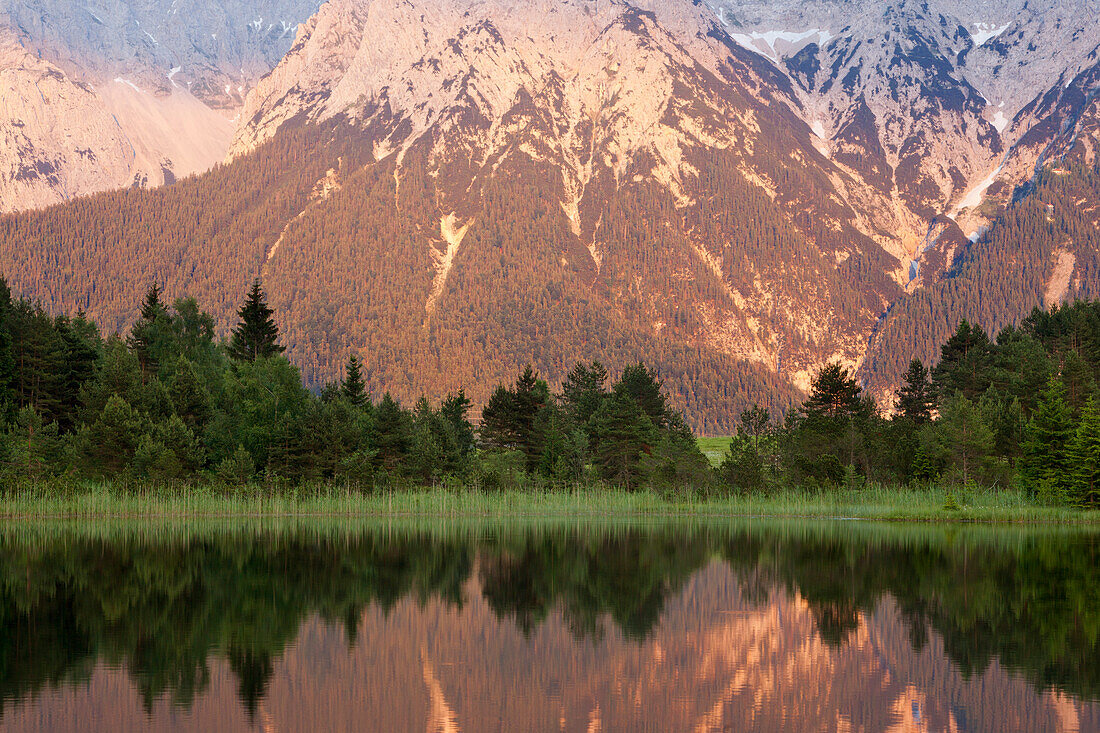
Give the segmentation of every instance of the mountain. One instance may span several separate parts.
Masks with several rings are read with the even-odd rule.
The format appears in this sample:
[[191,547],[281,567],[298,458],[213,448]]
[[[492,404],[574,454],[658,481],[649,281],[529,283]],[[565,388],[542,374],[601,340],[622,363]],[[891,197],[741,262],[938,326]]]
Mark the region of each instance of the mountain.
[[[601,358],[615,369],[640,358],[656,365],[698,429],[729,431],[737,410],[756,399],[782,409],[829,359],[857,367],[878,395],[887,392],[912,353],[926,355],[964,313],[1009,323],[1033,306],[1090,292],[1096,280],[1087,211],[1100,198],[1095,187],[1098,65],[1095,3],[1068,0],[934,3],[852,1],[703,3],[686,0],[450,0],[444,3],[331,0],[302,25],[283,60],[246,95],[225,166],[160,190],[110,193],[0,221],[0,264],[17,289],[60,307],[82,307],[110,328],[126,329],[149,282],[156,277],[177,294],[196,294],[226,328],[248,280],[261,274],[279,311],[290,353],[314,382],[337,376],[349,350],[361,353],[371,386],[410,399],[466,386],[477,401],[529,360],[555,381],[578,359]],[[1036,237],[1035,211],[1056,222]],[[1072,247],[1055,240],[1064,230],[1079,232]]]
[[255,2],[212,0],[112,0],[84,3],[61,0],[0,0],[0,211],[14,211],[58,203],[83,194],[133,185],[157,185],[208,169],[225,157],[245,93],[289,50],[299,23],[315,11],[320,0],[262,0]]

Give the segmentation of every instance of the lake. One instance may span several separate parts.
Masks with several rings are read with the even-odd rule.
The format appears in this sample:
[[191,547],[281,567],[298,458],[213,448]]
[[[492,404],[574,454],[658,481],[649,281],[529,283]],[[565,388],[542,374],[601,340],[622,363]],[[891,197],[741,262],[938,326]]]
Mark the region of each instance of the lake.
[[1100,533],[1086,530],[728,520],[511,527],[441,522],[362,525],[335,522],[191,526],[15,524],[0,529],[0,729],[26,731],[225,730],[320,731],[1100,731]]

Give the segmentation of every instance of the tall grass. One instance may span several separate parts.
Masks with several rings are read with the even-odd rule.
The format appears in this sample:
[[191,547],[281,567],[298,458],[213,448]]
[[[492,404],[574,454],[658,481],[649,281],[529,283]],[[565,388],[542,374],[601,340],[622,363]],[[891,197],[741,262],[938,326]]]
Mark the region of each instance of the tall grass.
[[540,520],[544,519],[608,521],[674,517],[772,517],[863,519],[902,521],[945,521],[1100,524],[1100,511],[1040,505],[1017,490],[963,490],[940,487],[914,488],[873,485],[858,488],[817,491],[786,489],[765,493],[716,497],[624,491],[595,486],[488,491],[476,487],[450,486],[364,493],[339,486],[302,486],[276,489],[252,486],[226,491],[210,486],[123,486],[105,483],[9,485],[0,497],[0,519],[17,520],[117,518],[128,519],[218,518],[233,519],[274,517],[426,519],[474,518],[492,521]]

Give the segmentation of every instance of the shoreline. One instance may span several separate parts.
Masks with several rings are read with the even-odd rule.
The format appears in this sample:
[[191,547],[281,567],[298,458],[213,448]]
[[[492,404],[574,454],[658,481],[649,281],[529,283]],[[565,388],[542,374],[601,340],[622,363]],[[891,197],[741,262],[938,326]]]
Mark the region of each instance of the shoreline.
[[515,524],[567,521],[597,522],[767,520],[820,520],[840,522],[884,522],[902,524],[976,524],[1014,526],[1100,526],[1100,510],[1040,505],[1016,491],[973,491],[941,489],[873,488],[824,491],[780,490],[772,493],[703,498],[667,497],[652,493],[590,488],[576,489],[487,492],[471,489],[444,488],[362,493],[332,488],[288,490],[265,494],[256,491],[220,492],[208,488],[123,491],[109,486],[63,492],[24,490],[0,498],[0,524],[17,524],[105,520],[135,522],[224,521],[252,522],[262,520],[362,522],[456,520]]

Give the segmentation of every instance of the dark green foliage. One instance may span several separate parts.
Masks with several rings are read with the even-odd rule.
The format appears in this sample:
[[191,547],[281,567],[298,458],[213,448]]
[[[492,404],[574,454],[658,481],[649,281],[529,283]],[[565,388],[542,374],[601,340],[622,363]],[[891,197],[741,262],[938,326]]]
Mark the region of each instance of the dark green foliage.
[[771,416],[768,410],[755,403],[747,410],[741,412],[739,421],[738,434],[748,439],[752,444],[755,450],[759,451],[762,439],[766,437],[771,429]]
[[62,444],[57,423],[46,424],[38,413],[32,407],[24,407],[18,413],[12,426],[4,437],[4,446],[8,461],[16,470],[32,480],[55,474],[62,465],[61,454]]
[[107,400],[99,414],[88,424],[82,427],[75,437],[74,445],[78,456],[78,464],[86,474],[96,476],[109,476],[119,474],[129,465],[148,426],[148,421],[124,399],[113,393]]
[[632,400],[658,429],[665,428],[670,414],[667,399],[662,391],[662,382],[643,364],[639,363],[627,366],[611,391],[615,396]]
[[1015,465],[1021,456],[1027,422],[1024,410],[1018,398],[1004,396],[996,388],[992,388],[980,397],[978,405],[994,435],[994,454],[1007,460],[1010,464]]
[[895,411],[916,425],[921,425],[931,420],[932,412],[935,406],[935,398],[928,372],[920,360],[914,359],[904,377],[904,382],[899,390],[895,404]]
[[986,478],[994,450],[995,435],[979,407],[959,391],[942,403],[940,417],[933,429],[933,439],[946,464],[957,467],[962,483],[966,484],[976,477]]
[[872,400],[863,397],[861,387],[846,368],[834,363],[823,368],[813,380],[811,394],[799,413],[790,415],[783,443],[785,458],[796,481],[808,480],[819,485],[838,485],[851,470],[866,476],[871,470],[872,438],[877,437],[876,425],[880,418]]
[[629,489],[635,488],[646,478],[642,463],[645,456],[652,454],[659,440],[658,429],[638,403],[624,394],[616,394],[604,402],[591,419],[591,432],[593,440],[593,455],[600,477],[617,486]]
[[361,407],[367,402],[368,398],[362,377],[361,366],[357,356],[353,355],[349,357],[345,372],[345,378],[341,386],[341,396],[351,404],[357,407]]
[[261,315],[252,321],[270,326],[248,331],[266,334],[250,358],[232,358],[233,347],[215,342],[213,320],[188,298],[165,308],[159,286],[147,292],[137,326],[126,341],[114,335],[104,340],[84,316],[54,317],[22,300],[12,301],[0,280],[0,383],[8,363],[7,390],[0,386],[2,476],[36,478],[66,474],[170,482],[214,481],[233,486],[258,476],[268,483],[339,482],[367,491],[381,483],[396,486],[430,485],[468,479],[489,490],[544,485],[566,486],[594,478],[623,488],[663,492],[756,491],[786,484],[828,489],[874,482],[949,481],[996,487],[1011,484],[1016,470],[1029,490],[1049,501],[1094,502],[1094,393],[1100,368],[1093,329],[1100,326],[1097,304],[1079,304],[1032,314],[1020,328],[1006,327],[991,343],[982,330],[962,324],[943,349],[944,361],[933,371],[939,389],[962,385],[931,410],[931,387],[922,363],[913,360],[893,418],[884,418],[849,369],[830,363],[813,380],[811,393],[801,409],[788,412],[781,427],[771,425],[771,410],[755,404],[740,412],[738,434],[718,470],[711,470],[681,412],[673,409],[656,371],[640,363],[627,366],[611,386],[600,362],[580,363],[569,372],[558,397],[530,365],[509,385],[499,386],[483,409],[478,432],[471,423],[472,402],[461,389],[437,405],[423,397],[410,411],[388,392],[377,406],[370,401],[359,357],[348,359],[344,380],[315,395],[304,387],[301,373],[275,346],[274,320],[256,284],[243,311]]
[[1080,422],[1068,449],[1068,457],[1070,469],[1068,492],[1073,502],[1094,507],[1100,505],[1100,410],[1096,398],[1090,398],[1083,408]]
[[1037,495],[1060,500],[1066,488],[1070,468],[1068,450],[1075,431],[1071,411],[1066,401],[1066,388],[1060,381],[1052,379],[1039,401],[1038,406],[1027,427],[1021,466],[1021,473],[1029,490]]
[[273,317],[274,313],[267,303],[258,277],[253,283],[245,302],[238,311],[239,323],[233,331],[229,348],[230,356],[239,361],[253,361],[274,356],[283,352],[285,348],[277,343],[278,330]]
[[963,319],[954,333],[942,347],[939,362],[932,371],[932,383],[940,401],[950,399],[957,391],[970,400],[975,400],[993,384],[993,349],[988,336],[980,326],[973,326]]
[[608,374],[606,368],[597,361],[590,365],[578,364],[570,372],[563,383],[562,388],[561,400],[569,418],[574,425],[582,426],[587,425],[609,394],[606,385]]
[[811,394],[802,407],[802,411],[806,417],[816,419],[840,419],[845,420],[857,414],[861,410],[860,403],[861,387],[848,370],[838,363],[832,363],[823,368],[812,381]]
[[537,428],[538,414],[551,403],[550,389],[528,364],[511,389],[499,385],[482,412],[481,439],[488,447],[506,450],[520,450],[526,457],[528,470],[534,470],[542,460],[543,447],[540,432]]
[[747,439],[735,439],[731,444],[728,452],[719,468],[719,477],[723,484],[734,491],[741,493],[757,491],[767,488],[764,463],[755,445]]
[[160,298],[162,291],[158,284],[154,283],[148,291],[141,308],[141,315],[135,323],[127,340],[127,345],[137,357],[145,373],[153,374],[157,372],[161,358],[165,355],[171,340],[171,318]]
[[440,414],[454,447],[453,461],[460,465],[465,463],[470,457],[476,445],[476,438],[474,430],[469,418],[469,413],[472,407],[471,403],[462,389],[456,394],[447,397],[441,405]]
[[406,463],[414,443],[414,423],[413,416],[396,402],[391,395],[387,392],[373,413],[372,431],[370,437],[370,443],[376,453],[376,459],[380,468],[392,476],[400,475],[407,467]]

